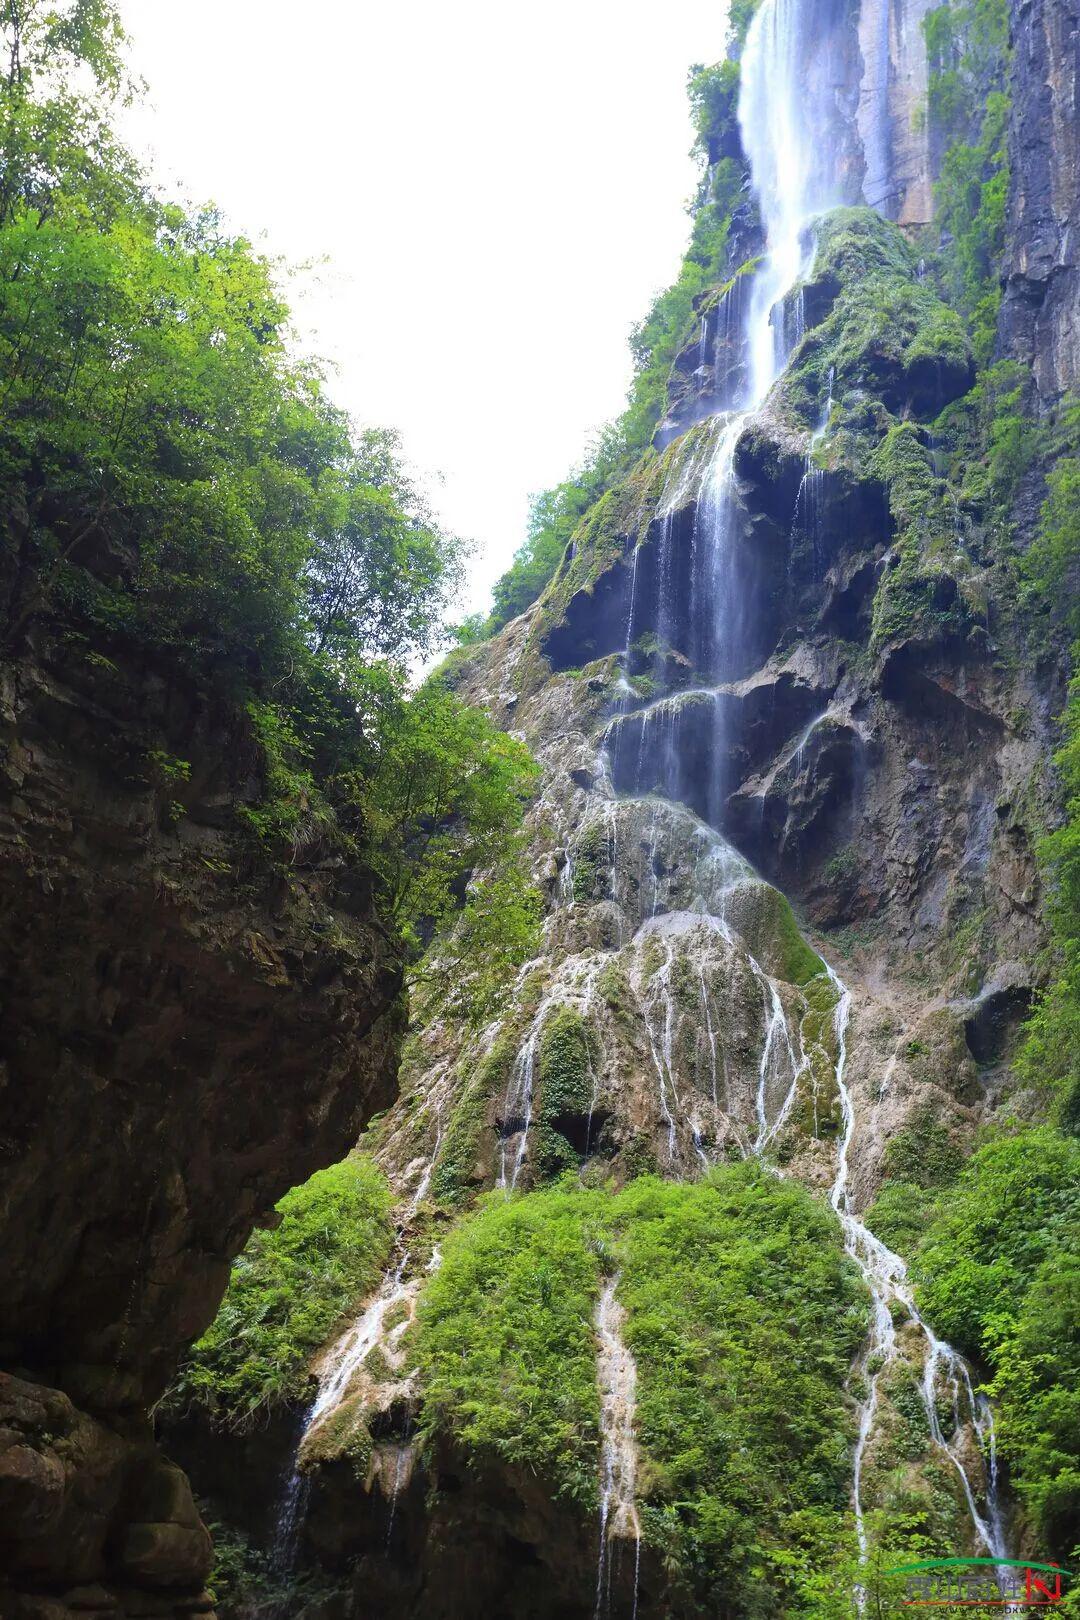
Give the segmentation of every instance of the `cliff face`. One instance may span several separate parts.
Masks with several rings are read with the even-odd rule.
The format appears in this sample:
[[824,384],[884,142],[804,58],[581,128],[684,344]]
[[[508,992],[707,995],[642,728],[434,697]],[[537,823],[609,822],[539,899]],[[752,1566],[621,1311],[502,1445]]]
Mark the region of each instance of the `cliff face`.
[[210,1549],[183,1476],[156,1452],[146,1415],[183,1349],[212,1320],[234,1255],[286,1189],[345,1152],[368,1116],[394,1096],[400,968],[393,941],[378,926],[366,877],[337,863],[280,877],[236,864],[235,810],[261,793],[259,754],[243,713],[153,660],[96,658],[49,627],[3,669],[0,720],[0,840],[3,864],[2,1140],[0,1200],[6,1237],[0,1273],[0,1563],[20,1598],[0,1587],[3,1614],[44,1615],[201,1612]]
[[[726,261],[683,332],[655,445],[587,512],[543,598],[491,641],[455,656],[449,674],[460,693],[530,745],[544,774],[527,826],[533,878],[545,901],[541,943],[488,1016],[428,994],[405,1053],[399,1101],[364,1139],[395,1191],[397,1242],[385,1276],[311,1366],[311,1402],[245,1439],[188,1427],[180,1442],[227,1517],[268,1553],[223,1612],[458,1619],[480,1611],[533,1620],[616,1614],[677,1620],[819,1613],[790,1572],[799,1548],[813,1577],[853,1567],[875,1513],[916,1548],[1001,1557],[1028,1534],[999,1480],[991,1414],[964,1359],[923,1320],[880,1195],[898,1192],[914,1227],[1001,1106],[1046,936],[1035,844],[1055,802],[1049,759],[1059,690],[1027,658],[991,483],[969,476],[974,347],[911,229],[929,218],[934,155],[926,117],[925,5],[765,2],[746,42],[757,95],[756,170],[729,117],[719,150],[749,181],[727,218]],[[1051,401],[1071,380],[1070,133],[1055,133],[1071,81],[1050,40],[1067,21],[1020,8],[1015,21],[1017,90],[1004,340]],[[177,827],[205,827],[207,792]],[[776,162],[776,129],[803,166]]]
[[864,198],[868,204],[905,226],[925,225],[933,216],[932,171],[929,122],[925,115],[928,79],[926,44],[921,23],[931,7],[929,0],[863,0],[859,13],[859,43],[863,68],[859,92],[858,127],[865,158]]
[[[760,1413],[740,1449],[769,1432],[799,1510],[849,1512],[852,1546],[872,1510],[894,1525],[911,1513],[936,1547],[999,1555],[1022,1535],[988,1463],[987,1418],[960,1357],[919,1317],[902,1261],[876,1234],[874,1201],[906,1162],[916,1198],[943,1162],[958,1164],[1000,1105],[1045,936],[1034,842],[1054,803],[1049,759],[1056,699],[1025,660],[988,502],[947,476],[938,427],[976,379],[969,339],[901,229],[860,206],[817,220],[815,253],[763,323],[787,351],[784,365],[756,409],[739,410],[754,362],[752,265],[711,291],[700,336],[678,356],[659,444],[587,514],[542,601],[453,666],[458,689],[531,745],[545,774],[529,824],[535,876],[547,899],[543,939],[490,1024],[472,1028],[436,1005],[416,1029],[402,1073],[402,1101],[367,1139],[399,1195],[399,1251],[382,1287],[313,1368],[320,1399],[297,1452],[309,1485],[298,1556],[337,1585],[337,1612],[465,1616],[478,1603],[512,1616],[658,1615],[757,1614],[735,1583],[740,1535],[793,1542],[763,1487],[746,1496],[721,1473],[740,1448],[725,1379],[755,1335],[710,1293],[708,1221],[688,1247],[640,1251],[641,1231],[618,1215],[619,1192],[644,1173],[721,1198],[752,1229],[739,1163],[760,1161],[839,1218],[814,1253],[842,1244],[852,1300],[815,1305],[815,1320],[858,1327],[828,1344],[826,1385],[789,1398],[794,1423],[840,1399],[829,1485]],[[558,1361],[594,1358],[600,1411],[567,1418],[557,1377],[514,1367],[515,1344],[534,1352],[562,1287],[534,1243],[552,1180],[571,1171],[581,1192],[559,1233],[576,1232],[588,1284],[565,1312],[578,1326],[594,1307],[595,1345],[558,1338]],[[477,1275],[482,1344],[473,1347],[463,1310],[451,1368],[439,1360],[439,1332]],[[757,1260],[741,1284],[760,1321],[791,1285]],[[488,1206],[455,1235],[456,1218],[493,1187],[537,1196]],[[794,1387],[799,1374],[776,1342],[754,1364]],[[541,1462],[528,1446],[539,1410],[562,1439]],[[539,1282],[527,1300],[506,1282],[523,1252]],[[806,1614],[776,1582],[769,1612]],[[714,1410],[726,1414],[714,1452],[701,1434]],[[670,1274],[684,1286],[672,1318],[663,1314]],[[740,1410],[759,1384],[730,1374]],[[483,1274],[484,1233],[505,1245]]]
[[1014,55],[1012,83],[1011,178],[1002,331],[1008,353],[1031,368],[1040,401],[1047,406],[1075,385],[1080,374],[1080,281],[1077,240],[1080,229],[1080,139],[1076,117],[1080,59],[1080,10],[1069,0],[1024,0],[1014,8],[1012,24]]

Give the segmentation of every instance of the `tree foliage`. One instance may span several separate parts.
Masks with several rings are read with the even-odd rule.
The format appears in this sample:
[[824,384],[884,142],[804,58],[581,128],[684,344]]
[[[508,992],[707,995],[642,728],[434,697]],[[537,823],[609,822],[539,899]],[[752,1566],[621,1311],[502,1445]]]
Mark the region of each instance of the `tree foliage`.
[[526,753],[439,688],[410,695],[409,668],[436,646],[459,567],[461,544],[440,526],[390,431],[356,429],[327,396],[319,366],[295,357],[279,271],[209,210],[193,214],[154,195],[111,131],[111,107],[128,92],[119,12],[108,0],[7,0],[2,13],[8,69],[0,104],[0,473],[6,499],[0,556],[0,633],[10,654],[40,622],[97,659],[131,654],[212,689],[244,710],[263,759],[264,799],[241,810],[239,823],[263,856],[291,864],[335,850],[364,856],[383,882],[385,905],[412,940],[443,917],[477,863],[494,864],[501,838],[512,838],[531,776]]

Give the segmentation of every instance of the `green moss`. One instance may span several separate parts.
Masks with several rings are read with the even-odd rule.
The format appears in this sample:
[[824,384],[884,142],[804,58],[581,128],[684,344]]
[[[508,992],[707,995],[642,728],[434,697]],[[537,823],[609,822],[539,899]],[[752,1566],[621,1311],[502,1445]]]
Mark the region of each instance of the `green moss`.
[[330,1410],[305,1440],[302,1450],[301,1467],[306,1471],[328,1461],[348,1461],[355,1478],[362,1482],[366,1481],[373,1450],[373,1442],[367,1421],[367,1413],[362,1394],[357,1394],[340,1402]]
[[219,1313],[182,1366],[171,1399],[175,1406],[201,1405],[215,1424],[238,1429],[248,1427],[270,1406],[301,1399],[307,1391],[309,1358],[326,1343],[340,1317],[376,1285],[393,1242],[390,1192],[384,1177],[371,1161],[358,1155],[321,1172],[286,1195],[277,1206],[282,1221],[274,1230],[257,1232],[236,1261]]
[[891,1138],[886,1148],[884,1162],[888,1176],[896,1181],[909,1183],[924,1189],[942,1187],[956,1179],[965,1155],[945,1125],[937,1117],[932,1105],[923,1105],[912,1115],[907,1125]]
[[599,973],[596,983],[596,991],[611,1011],[622,1021],[633,1018],[636,1010],[633,993],[625,966],[619,957],[613,955]]
[[871,471],[887,488],[890,510],[896,526],[896,543],[891,566],[885,570],[873,601],[872,646],[875,652],[902,640],[916,636],[933,642],[947,636],[966,637],[983,628],[963,587],[963,574],[957,576],[957,551],[944,482],[935,475],[926,446],[915,424],[905,422],[892,425],[871,459]]
[[590,1111],[594,1087],[593,1074],[595,1036],[586,1021],[574,1009],[557,1008],[546,1020],[541,1036],[537,1064],[538,1097],[537,1102],[537,1124],[533,1144],[534,1161],[540,1177],[549,1178],[578,1167],[580,1155],[559,1127],[569,1120],[583,1120]]
[[435,1199],[451,1207],[458,1207],[468,1202],[478,1189],[477,1168],[481,1153],[483,1135],[491,1101],[505,1086],[514,1060],[516,1045],[512,1029],[502,1031],[488,1053],[475,1068],[470,1066],[463,1078],[465,1082],[457,1094],[432,1175],[431,1192]]
[[971,354],[962,323],[927,281],[917,279],[914,255],[898,228],[867,208],[843,208],[828,214],[818,227],[817,252],[805,295],[810,312],[824,311],[797,348],[780,390],[781,401],[807,426],[816,426],[831,384],[835,400],[852,390],[864,390],[883,399],[889,411],[935,416],[945,402],[940,392],[961,393],[971,380]]
[[853,847],[847,847],[833,854],[824,864],[821,873],[822,881],[830,888],[842,888],[856,879],[859,872],[859,859]]
[[542,1119],[552,1121],[563,1114],[587,1114],[592,1096],[592,1036],[588,1025],[582,1015],[569,1008],[563,1007],[555,1010],[546,1020],[541,1037],[538,1058],[539,1099],[538,1112]]
[[851,1355],[866,1331],[865,1291],[843,1252],[838,1222],[822,1200],[749,1164],[738,1164],[691,1185],[641,1177],[619,1192],[567,1183],[510,1200],[494,1195],[447,1239],[442,1265],[421,1300],[418,1356],[424,1387],[423,1434],[451,1439],[469,1466],[493,1460],[540,1477],[556,1495],[594,1513],[599,1467],[599,1415],[593,1323],[602,1270],[620,1272],[618,1296],[626,1312],[624,1335],[637,1363],[638,1500],[645,1542],[665,1567],[678,1612],[717,1613],[725,1593],[763,1582],[768,1614],[802,1613],[790,1603],[797,1579],[783,1553],[805,1537],[808,1515],[831,1532],[809,1556],[810,1566],[832,1557],[850,1486],[850,1426],[843,1386]]
[[586,902],[602,898],[607,891],[610,856],[609,835],[605,824],[597,819],[586,826],[570,853],[573,896],[577,902]]
[[802,936],[789,902],[779,891],[763,883],[755,895],[753,923],[748,930],[759,958],[770,974],[790,984],[804,986],[824,973],[824,964]]

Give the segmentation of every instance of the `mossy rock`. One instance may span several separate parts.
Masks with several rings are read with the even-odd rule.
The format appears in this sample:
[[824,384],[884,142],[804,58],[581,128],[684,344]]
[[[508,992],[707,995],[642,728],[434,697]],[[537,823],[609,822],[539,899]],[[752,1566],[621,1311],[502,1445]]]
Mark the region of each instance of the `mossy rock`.
[[975,376],[971,350],[960,318],[939,297],[928,281],[919,279],[914,255],[899,229],[867,207],[833,210],[817,226],[817,249],[812,272],[801,290],[807,331],[779,388],[786,408],[806,426],[816,427],[830,390],[836,400],[852,390],[868,390],[895,415],[933,417],[971,386]]
[[505,1087],[517,1050],[515,1026],[503,1031],[487,1054],[475,1068],[466,1067],[461,1088],[458,1092],[431,1178],[431,1193],[436,1200],[451,1207],[459,1207],[474,1198],[485,1180],[482,1147],[483,1136],[492,1099]]
[[300,1454],[300,1467],[306,1472],[326,1462],[348,1461],[357,1480],[365,1481],[370,1467],[373,1444],[367,1421],[367,1412],[362,1395],[358,1393],[348,1397],[331,1410],[304,1439]]
[[771,976],[793,985],[803,986],[825,974],[825,964],[802,936],[790,904],[784,895],[770,885],[762,883],[744,891],[740,897],[738,925],[760,963]]
[[538,1058],[539,1097],[538,1114],[541,1119],[550,1123],[565,1115],[586,1115],[591,1104],[593,1089],[592,1071],[594,1038],[585,1019],[571,1008],[559,1007],[546,1018],[540,1039]]

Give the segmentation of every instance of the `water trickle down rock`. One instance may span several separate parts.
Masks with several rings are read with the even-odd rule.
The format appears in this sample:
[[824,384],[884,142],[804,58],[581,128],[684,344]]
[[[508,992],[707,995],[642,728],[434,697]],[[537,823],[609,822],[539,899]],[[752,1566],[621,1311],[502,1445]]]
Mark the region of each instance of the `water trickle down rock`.
[[636,1501],[637,1453],[634,1431],[637,1375],[634,1359],[622,1336],[626,1313],[616,1297],[620,1277],[616,1274],[604,1280],[596,1310],[597,1374],[601,1400],[601,1476],[599,1538],[596,1586],[596,1613],[598,1617],[610,1609],[613,1566],[621,1547],[633,1542],[634,1573],[633,1614],[637,1609],[641,1530]]

